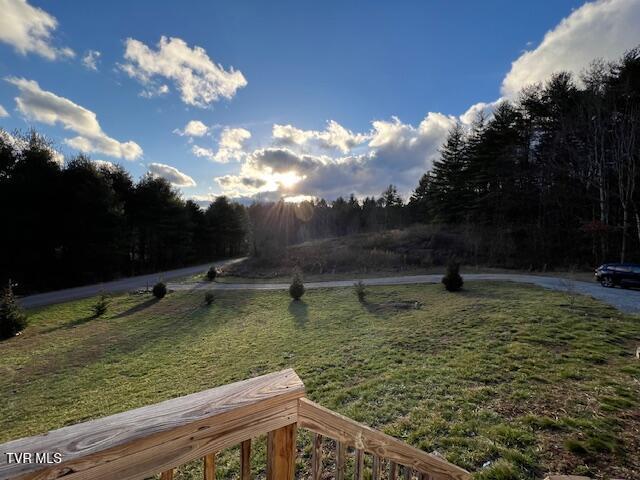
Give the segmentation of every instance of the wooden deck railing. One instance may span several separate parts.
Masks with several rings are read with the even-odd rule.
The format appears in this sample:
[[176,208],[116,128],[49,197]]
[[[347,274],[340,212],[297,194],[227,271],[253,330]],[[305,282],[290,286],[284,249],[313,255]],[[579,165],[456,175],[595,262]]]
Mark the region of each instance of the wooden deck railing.
[[[304,397],[304,385],[292,369],[228,385],[91,421],[55,430],[42,435],[16,440],[0,445],[0,479],[22,479],[115,480],[142,479],[161,473],[161,480],[172,480],[175,468],[187,462],[202,459],[204,480],[214,480],[216,476],[216,453],[233,446],[240,445],[240,479],[245,480],[252,478],[250,465],[252,438],[267,435],[267,456],[266,475],[268,480],[289,480],[295,477],[297,428],[306,429],[313,433],[311,478],[318,480],[330,473],[338,480],[344,479],[348,451],[354,451],[354,478],[363,479],[366,454],[372,457],[372,479],[397,479],[400,474],[404,479],[461,480],[471,478],[468,472],[436,456],[424,452],[396,439],[315,404]],[[324,437],[334,440],[335,460],[332,472],[322,472]],[[31,462],[10,462],[7,453],[31,454]],[[54,464],[43,463],[47,454],[60,453],[61,462]]]

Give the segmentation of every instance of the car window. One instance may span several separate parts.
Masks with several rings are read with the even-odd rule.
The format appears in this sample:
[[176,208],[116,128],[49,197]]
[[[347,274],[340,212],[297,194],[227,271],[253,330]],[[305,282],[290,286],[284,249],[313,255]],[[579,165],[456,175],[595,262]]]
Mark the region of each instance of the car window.
[[619,272],[630,272],[630,268],[625,266],[615,266],[611,268],[613,269],[612,270]]

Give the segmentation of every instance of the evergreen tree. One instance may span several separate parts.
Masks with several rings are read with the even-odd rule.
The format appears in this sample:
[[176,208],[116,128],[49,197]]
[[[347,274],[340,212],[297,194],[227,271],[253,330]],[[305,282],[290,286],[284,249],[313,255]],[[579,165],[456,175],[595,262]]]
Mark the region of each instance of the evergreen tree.
[[471,186],[467,175],[468,171],[468,166],[466,150],[467,144],[463,127],[458,122],[450,131],[445,142],[440,151],[440,158],[433,163],[430,193],[429,197],[435,221],[446,223],[458,223],[465,220],[470,207],[471,191]]

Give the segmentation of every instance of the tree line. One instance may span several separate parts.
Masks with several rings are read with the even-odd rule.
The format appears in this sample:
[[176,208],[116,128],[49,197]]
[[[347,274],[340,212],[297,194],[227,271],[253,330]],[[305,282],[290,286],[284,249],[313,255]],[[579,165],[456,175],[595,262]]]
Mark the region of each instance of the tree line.
[[522,257],[522,263],[539,267],[545,264],[580,265],[611,261],[640,261],[640,48],[635,48],[614,63],[595,61],[577,80],[567,73],[554,74],[544,85],[534,85],[522,90],[516,100],[500,102],[489,121],[480,116],[469,130],[459,125],[452,129],[432,170],[423,176],[410,201],[420,221],[469,226],[482,236],[481,248],[487,250],[489,258],[508,255]]
[[81,154],[63,166],[56,159],[50,143],[34,131],[24,135],[0,135],[0,213],[5,228],[0,238],[0,279],[17,283],[17,291],[26,292],[44,290],[104,281],[119,277],[164,270],[236,255],[246,250],[247,215],[244,207],[219,196],[205,211],[192,201],[184,199],[166,180],[146,174],[136,183],[122,167],[108,164],[97,164]]
[[406,203],[392,184],[378,197],[341,197],[329,202],[323,199],[296,203],[255,203],[246,207],[219,196],[205,211],[190,199],[185,201],[167,181],[147,174],[136,183],[122,167],[97,164],[81,154],[63,166],[57,162],[50,143],[34,132],[16,138],[0,134],[0,211],[6,229],[1,241],[0,280],[11,278],[22,286],[22,291],[58,288],[182,266],[240,254],[279,255],[286,246],[312,239],[399,228],[415,223],[430,224],[444,232],[453,232],[466,237],[465,245],[481,263],[518,267],[592,266],[603,261],[640,261],[640,49],[636,48],[615,62],[595,61],[578,79],[565,72],[554,75],[544,84],[527,86],[516,99],[501,102],[488,118],[480,115],[470,127],[457,124],[450,132],[432,169],[424,174]]
[[488,118],[480,114],[471,126],[457,124],[450,132],[432,169],[423,175],[408,201],[404,203],[392,184],[379,198],[339,198],[329,203],[322,199],[295,205],[280,203],[252,205],[248,210],[253,230],[253,253],[259,255],[282,246],[314,238],[345,235],[406,226],[413,223],[431,224],[442,232],[454,232],[464,237],[468,256],[487,264],[540,269],[558,267],[585,267],[608,261],[640,261],[640,49],[633,49],[616,62],[595,61],[578,79],[567,73],[554,74],[545,84],[532,85],[522,90],[516,99],[502,101]]

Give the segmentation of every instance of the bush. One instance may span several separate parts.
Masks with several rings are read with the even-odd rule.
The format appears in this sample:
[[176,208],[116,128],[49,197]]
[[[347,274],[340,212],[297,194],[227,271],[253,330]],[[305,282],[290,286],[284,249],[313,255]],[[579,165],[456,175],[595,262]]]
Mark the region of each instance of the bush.
[[460,267],[458,263],[452,262],[448,264],[446,273],[444,277],[442,278],[442,282],[447,290],[451,292],[457,291],[461,289],[463,285],[463,279],[458,272]]
[[215,298],[213,292],[209,291],[206,291],[204,295],[205,302],[208,306],[212,304],[213,303]]
[[27,323],[26,317],[16,302],[13,293],[10,281],[7,287],[2,294],[2,298],[0,300],[0,339],[4,339],[12,337],[25,328]]
[[294,275],[292,282],[289,289],[289,292],[292,298],[297,301],[302,297],[305,292],[305,288],[303,282],[301,274],[297,271]]
[[157,282],[154,286],[152,290],[153,295],[158,299],[162,299],[166,295],[167,291],[166,285],[162,282]]
[[101,294],[101,295],[93,306],[92,309],[96,318],[104,315],[107,311],[109,303],[106,294]]
[[366,285],[360,279],[358,282],[354,283],[354,290],[360,302],[364,302],[367,293],[366,289]]
[[207,280],[212,281],[214,281],[217,275],[217,271],[215,267],[213,266],[211,266],[208,270],[206,274],[206,276]]

